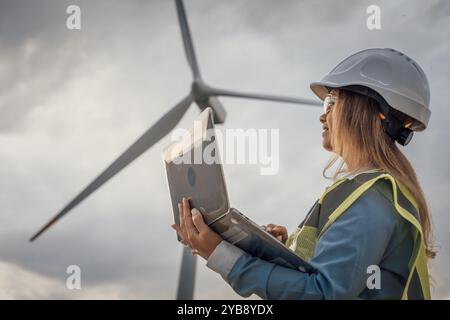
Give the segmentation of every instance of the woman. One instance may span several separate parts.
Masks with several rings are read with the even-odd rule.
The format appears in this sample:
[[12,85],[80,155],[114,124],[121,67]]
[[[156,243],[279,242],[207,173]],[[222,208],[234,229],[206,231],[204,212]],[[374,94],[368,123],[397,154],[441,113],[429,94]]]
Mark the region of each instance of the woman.
[[194,252],[207,260],[207,266],[221,275],[237,293],[244,297],[254,294],[266,299],[430,299],[427,264],[427,259],[435,256],[430,243],[430,217],[425,198],[413,168],[396,144],[408,145],[414,131],[421,131],[426,128],[430,116],[429,103],[430,96],[428,82],[422,69],[409,57],[393,49],[369,49],[357,53],[340,62],[322,81],[311,84],[311,90],[324,101],[324,113],[320,116],[324,149],[335,154],[323,171],[323,175],[338,159],[342,161],[333,175],[334,183],[326,189],[294,233],[289,236],[285,227],[270,224],[265,229],[318,268],[318,273],[309,274],[284,267],[251,256],[223,239],[206,225],[197,209],[191,209],[186,198],[179,205],[181,224],[172,226]]

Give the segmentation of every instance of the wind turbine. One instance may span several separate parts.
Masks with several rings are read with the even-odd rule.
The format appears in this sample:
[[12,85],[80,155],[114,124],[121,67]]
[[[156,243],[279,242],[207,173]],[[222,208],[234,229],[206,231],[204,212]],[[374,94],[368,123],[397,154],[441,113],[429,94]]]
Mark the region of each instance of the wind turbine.
[[[316,101],[300,98],[266,94],[246,93],[216,88],[208,85],[202,79],[195,52],[184,7],[182,0],[175,0],[179,24],[180,26],[184,49],[188,63],[192,72],[193,79],[189,93],[165,114],[126,150],[72,200],[65,206],[30,238],[30,242],[32,242],[91,194],[170,132],[176,126],[192,103],[196,103],[200,110],[211,107],[214,113],[214,122],[220,124],[225,121],[226,112],[218,97],[223,96],[300,104],[309,105],[322,105]],[[193,298],[195,280],[196,258],[187,247],[184,246],[178,286],[177,299],[189,300]]]

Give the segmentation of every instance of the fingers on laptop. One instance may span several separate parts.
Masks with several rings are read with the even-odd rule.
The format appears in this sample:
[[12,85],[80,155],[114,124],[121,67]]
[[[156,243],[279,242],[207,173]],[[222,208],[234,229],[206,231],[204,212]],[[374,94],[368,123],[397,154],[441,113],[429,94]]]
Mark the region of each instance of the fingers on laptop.
[[191,210],[192,216],[192,220],[196,229],[197,231],[198,229],[198,233],[209,231],[209,227],[206,224],[203,218],[203,217],[198,209],[195,208]]
[[193,243],[192,242],[198,233],[193,223],[192,218],[190,207],[189,200],[188,198],[184,198],[182,199],[181,208],[181,221],[183,221],[183,225],[182,228],[184,236],[184,239],[188,246],[193,247]]
[[196,235],[197,231],[193,223],[191,213],[189,201],[190,198],[184,198],[183,196],[182,202],[178,203],[179,217],[179,225],[173,223],[172,228],[176,230],[177,234],[181,237],[183,245],[192,246],[190,239],[192,236]]
[[185,222],[186,233],[189,240],[190,240],[190,238],[198,233],[195,227],[192,218],[192,216],[189,201],[187,198],[183,198],[183,211]]

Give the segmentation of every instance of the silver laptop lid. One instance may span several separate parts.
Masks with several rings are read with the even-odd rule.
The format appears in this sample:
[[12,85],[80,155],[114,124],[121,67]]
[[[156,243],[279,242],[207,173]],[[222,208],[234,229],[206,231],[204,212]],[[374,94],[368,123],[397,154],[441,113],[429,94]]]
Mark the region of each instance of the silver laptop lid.
[[205,222],[209,224],[229,210],[229,204],[225,181],[219,153],[217,139],[214,128],[213,116],[213,112],[211,108],[206,108],[199,116],[195,122],[193,127],[182,135],[179,140],[171,144],[163,150],[163,155],[171,198],[175,221],[179,223],[179,216],[177,204],[181,201],[182,197],[192,197],[191,201],[191,205],[201,210],[205,218]]

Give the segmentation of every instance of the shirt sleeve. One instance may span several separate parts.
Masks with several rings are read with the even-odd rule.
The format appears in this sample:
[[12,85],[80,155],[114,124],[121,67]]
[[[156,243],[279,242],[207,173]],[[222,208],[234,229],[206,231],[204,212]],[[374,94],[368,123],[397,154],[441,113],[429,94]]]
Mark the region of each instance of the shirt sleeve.
[[397,216],[392,203],[377,191],[370,189],[346,210],[344,214],[328,228],[317,243],[315,254],[311,262],[318,270],[317,274],[309,274],[277,265],[249,255],[225,241],[210,257],[208,261],[208,267],[213,266],[238,294],[245,297],[255,294],[264,299],[350,299],[357,298],[361,292],[365,289],[368,276],[367,268],[372,265],[379,265],[394,230]]

